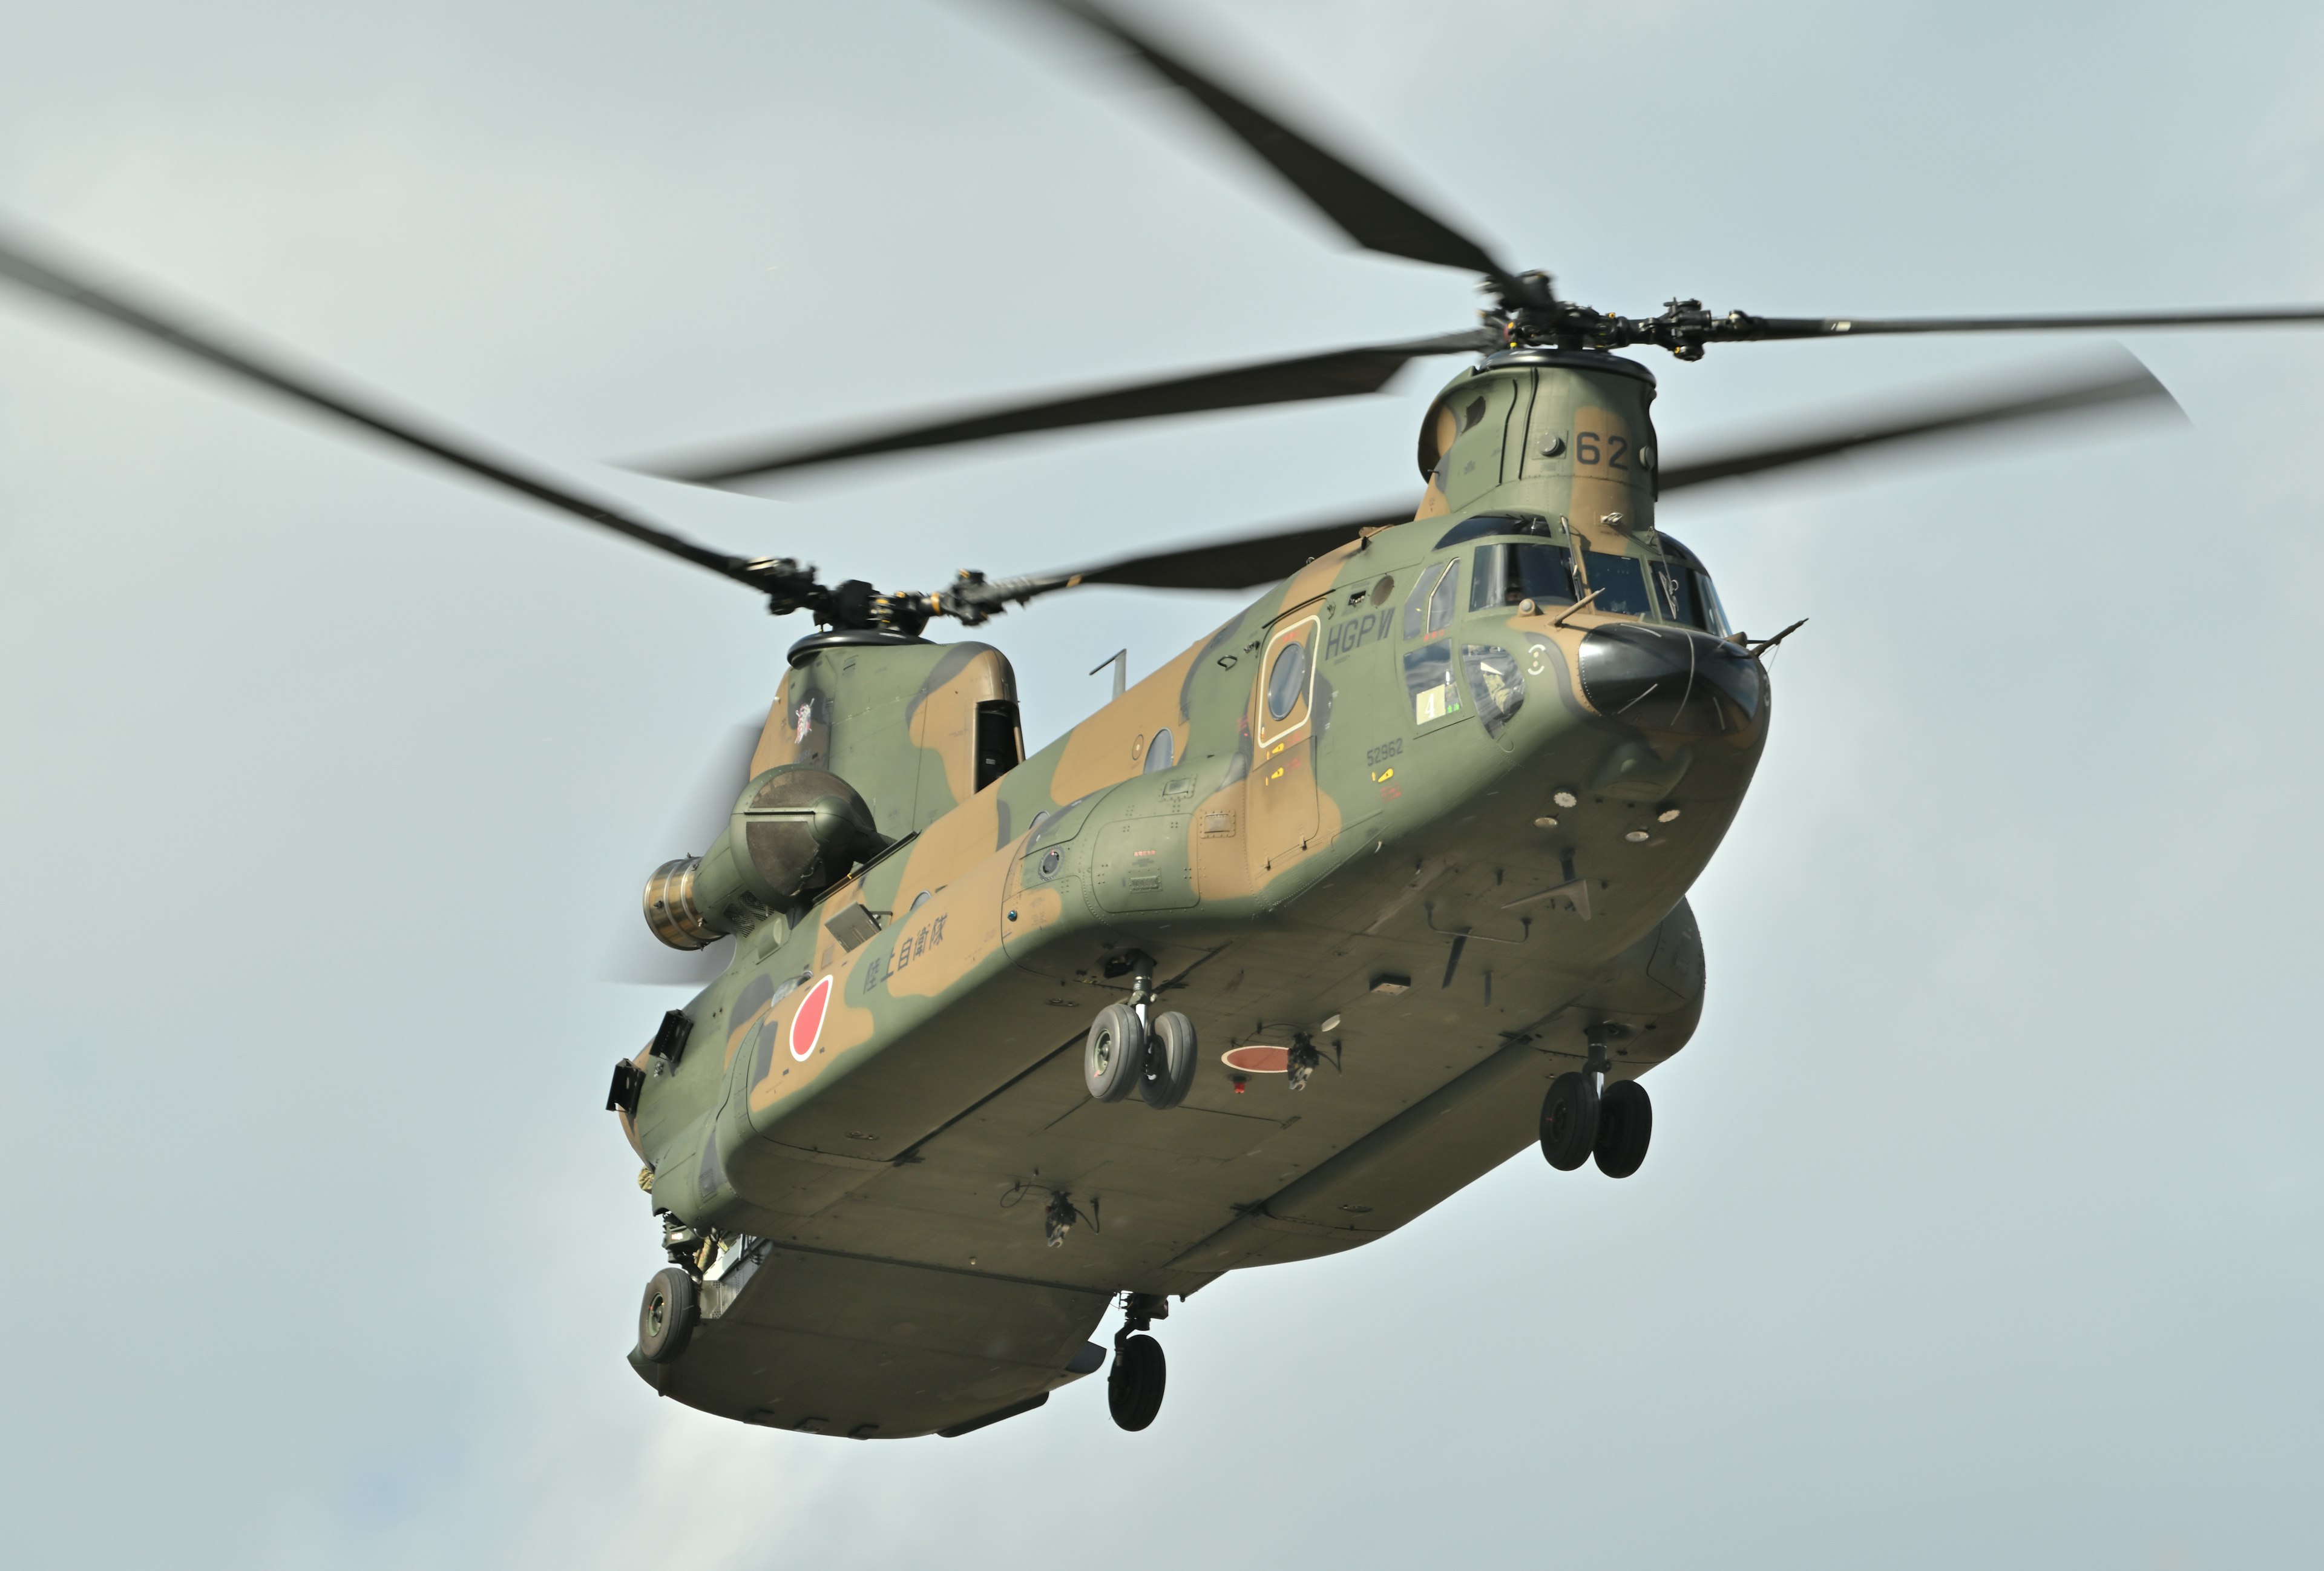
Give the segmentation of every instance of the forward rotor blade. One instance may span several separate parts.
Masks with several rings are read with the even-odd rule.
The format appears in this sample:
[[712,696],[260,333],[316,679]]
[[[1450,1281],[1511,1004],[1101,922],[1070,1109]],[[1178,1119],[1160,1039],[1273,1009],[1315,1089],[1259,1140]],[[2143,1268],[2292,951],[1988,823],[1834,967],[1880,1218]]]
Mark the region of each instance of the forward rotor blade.
[[1126,46],[1157,74],[1189,96],[1359,245],[1373,251],[1484,274],[1508,295],[1521,287],[1485,247],[1226,88],[1092,0],[1038,0],[1050,9],[1071,15]]
[[1410,507],[1399,504],[1388,511],[1322,522],[1308,523],[1120,560],[1080,571],[995,579],[967,578],[945,591],[946,611],[973,624],[1015,605],[1061,589],[1096,584],[1183,590],[1236,590],[1274,582],[1289,576],[1314,558],[1357,538],[1363,531],[1406,522]]
[[244,348],[230,347],[221,337],[194,325],[188,316],[151,302],[140,302],[116,288],[101,288],[51,262],[39,259],[0,234],[0,276],[233,374],[373,432],[412,451],[714,572],[756,587],[767,587],[747,560],[714,550],[556,484],[525,473],[452,436],[429,432],[410,417],[389,412],[383,404]]
[[[1928,407],[1875,424],[1857,423],[1804,438],[1738,449],[1692,463],[1665,464],[1658,485],[1663,493],[1810,463],[1875,447],[2113,408],[2178,411],[2176,400],[2144,365],[2126,353],[2106,367],[1997,398]],[[1182,590],[1236,590],[1281,580],[1316,557],[1371,530],[1412,521],[1409,505],[1385,503],[1378,512],[1135,557],[1076,572],[965,584],[953,591],[979,611],[989,612],[1060,589],[1095,584]]]
[[1875,447],[1979,429],[2027,422],[2109,407],[2147,406],[2177,411],[2180,408],[2167,389],[2142,365],[2126,354],[2118,364],[2098,374],[2088,374],[2002,398],[1955,403],[1899,414],[1874,424],[1852,423],[1794,439],[1737,449],[1690,463],[1665,464],[1658,477],[1660,493],[1807,464]]
[[757,441],[727,445],[688,457],[649,461],[638,467],[664,477],[729,489],[752,478],[840,461],[1030,433],[1195,412],[1360,395],[1378,392],[1414,358],[1486,352],[1497,342],[1488,329],[1259,362],[968,411],[902,429],[887,427],[808,444]]
[[1314,558],[1354,540],[1366,530],[1409,522],[1413,512],[1407,504],[1382,513],[1299,525],[1283,530],[1120,560],[1074,575],[1077,582],[1157,588],[1234,590],[1277,582],[1291,575]]
[[2249,326],[2324,321],[2324,306],[2281,306],[2183,311],[2146,311],[2102,314],[2084,313],[1978,317],[1801,319],[1743,317],[1738,338],[1775,340],[1897,334],[2116,330],[2185,327]]

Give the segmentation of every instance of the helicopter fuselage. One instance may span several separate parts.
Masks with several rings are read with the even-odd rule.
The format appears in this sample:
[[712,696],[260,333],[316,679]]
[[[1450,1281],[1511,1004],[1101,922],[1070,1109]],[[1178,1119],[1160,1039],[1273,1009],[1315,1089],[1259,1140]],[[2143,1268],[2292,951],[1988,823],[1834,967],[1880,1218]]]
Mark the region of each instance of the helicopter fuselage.
[[[684,1051],[645,1055],[632,1128],[657,1210],[705,1240],[701,1328],[675,1362],[632,1361],[665,1395],[751,1422],[881,1438],[954,1429],[1022,1409],[1102,1361],[1086,1338],[1117,1292],[1185,1296],[1232,1268],[1305,1259],[1377,1240],[1534,1141],[1548,1082],[1598,1056],[1609,1080],[1634,1078],[1683,1047],[1702,1007],[1702,949],[1684,899],[1739,807],[1764,743],[1769,704],[1762,664],[1726,633],[1699,563],[1654,531],[1646,378],[1600,356],[1501,365],[1460,379],[1437,402],[1423,516],[1330,551],[1001,778],[922,822],[814,903],[739,934],[733,967],[689,1006]],[[1093,1101],[1083,1082],[1082,1040],[1095,1012],[1148,985],[1198,1029],[1202,1067],[1180,1106]],[[811,741],[811,684],[876,683],[881,647],[857,642],[807,648],[776,704],[755,769],[791,762]],[[991,652],[955,644],[894,718],[942,711],[942,682],[992,682]]]

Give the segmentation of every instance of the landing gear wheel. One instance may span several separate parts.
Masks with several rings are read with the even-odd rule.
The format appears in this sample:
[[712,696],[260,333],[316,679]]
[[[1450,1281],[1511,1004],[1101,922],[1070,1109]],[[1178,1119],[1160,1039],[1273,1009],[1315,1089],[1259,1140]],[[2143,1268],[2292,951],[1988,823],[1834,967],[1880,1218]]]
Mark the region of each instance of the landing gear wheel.
[[1652,1109],[1649,1096],[1643,1086],[1632,1080],[1608,1086],[1600,1099],[1597,1133],[1594,1144],[1594,1158],[1600,1171],[1609,1178],[1627,1178],[1638,1170],[1646,1155],[1652,1131]]
[[694,1280],[684,1271],[673,1265],[655,1273],[647,1285],[639,1317],[639,1349],[644,1359],[664,1364],[677,1359],[685,1348],[699,1317]]
[[1196,1070],[1197,1045],[1194,1023],[1182,1012],[1171,1012],[1156,1015],[1151,1023],[1151,1033],[1139,1089],[1146,1103],[1158,1111],[1178,1106],[1191,1089]]
[[1153,1337],[1142,1334],[1128,1336],[1118,1345],[1108,1382],[1108,1401],[1112,1419],[1121,1429],[1135,1432],[1148,1428],[1158,1414],[1165,1391],[1167,1364],[1161,1346]]
[[1575,1170],[1590,1160],[1598,1137],[1600,1116],[1598,1094],[1589,1075],[1569,1071],[1553,1081],[1543,1105],[1540,1123],[1540,1145],[1549,1165],[1561,1171]]
[[1144,1023],[1129,1005],[1116,1003],[1102,1009],[1089,1030],[1084,1049],[1085,1087],[1095,1100],[1109,1103],[1120,1101],[1136,1088],[1143,1076],[1147,1045]]

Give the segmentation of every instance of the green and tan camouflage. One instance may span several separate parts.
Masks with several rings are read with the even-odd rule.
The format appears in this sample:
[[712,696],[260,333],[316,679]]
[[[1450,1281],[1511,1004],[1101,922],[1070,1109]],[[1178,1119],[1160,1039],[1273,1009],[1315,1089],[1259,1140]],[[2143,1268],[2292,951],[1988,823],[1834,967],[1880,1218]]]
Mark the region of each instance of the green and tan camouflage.
[[[1102,1362],[1087,1339],[1117,1293],[1190,1296],[1226,1271],[1329,1254],[1381,1238],[1535,1141],[1545,1087],[1605,1042],[1610,1080],[1638,1077],[1684,1046],[1702,1008],[1703,952],[1684,898],[1735,815],[1765,742],[1765,669],[1724,627],[1698,562],[1655,530],[1651,375],[1627,360],[1544,350],[1507,353],[1443,390],[1424,430],[1421,516],[1328,552],[1034,755],[979,787],[978,705],[1016,707],[1007,661],[990,647],[834,633],[802,641],[752,766],[813,765],[844,777],[872,808],[889,847],[816,900],[740,933],[731,970],[690,1004],[685,1050],[643,1054],[632,1130],[656,1211],[706,1239],[701,1326],[674,1362],[632,1361],[664,1395],[750,1423],[873,1438],[931,1434],[1025,1406]],[[1160,1000],[1195,1022],[1203,1065],[1182,1106],[1093,1101],[1082,1076],[1082,1038],[1100,1007],[1129,997],[1142,957]],[[1324,1065],[1296,1095],[1287,1076],[1235,1072],[1222,1052],[1312,1042]],[[1567,551],[1582,581],[1563,596],[1517,594],[1510,550]]]

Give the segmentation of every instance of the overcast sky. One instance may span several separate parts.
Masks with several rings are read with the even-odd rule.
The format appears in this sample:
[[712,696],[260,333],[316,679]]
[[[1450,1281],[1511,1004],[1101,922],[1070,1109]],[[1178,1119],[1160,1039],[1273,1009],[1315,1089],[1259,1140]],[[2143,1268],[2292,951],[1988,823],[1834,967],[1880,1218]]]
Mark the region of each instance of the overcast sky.
[[[1518,1159],[1390,1239],[1352,1255],[1222,1280],[1167,1322],[1171,1394],[1151,1431],[1117,1433],[1094,1380],[973,1439],[865,1445],[748,1429],[658,1401],[622,1362],[657,1238],[602,1089],[670,998],[602,979],[647,870],[675,853],[672,807],[723,729],[766,705],[792,637],[734,586],[397,457],[34,304],[0,295],[1,1013],[15,1185],[0,1261],[14,1351],[0,1375],[0,1541],[17,1566],[305,1567],[1416,1564],[2225,1566],[2317,1559],[2324,1073],[2316,1023],[2315,619],[2324,561],[2324,330],[2132,337],[2192,421],[1994,442],[1668,506],[1748,627],[1812,619],[1779,653],[1768,759],[1726,846],[1695,892],[1711,982],[1693,1045],[1656,1076],[1654,1156],[1626,1183]],[[1442,361],[1373,399],[918,462],[765,500],[693,494],[604,467],[668,445],[1046,385],[1462,327],[1476,302],[1464,279],[1349,251],[1251,165],[1086,42],[972,0],[11,4],[0,14],[0,211],[732,549],[794,553],[896,587],[1039,568],[1415,492],[1413,438]],[[1674,293],[1780,315],[2061,310],[2324,300],[2324,12],[2312,5],[1513,4],[1504,0],[1174,5],[1177,30],[1581,300],[1643,313]],[[1967,339],[1738,347],[1692,367],[1653,356],[1671,462],[1736,431],[2073,358],[2076,343]],[[1231,601],[1093,590],[1001,622],[1038,746],[1106,696],[1089,669],[1127,640],[1135,673],[1201,636]]]

